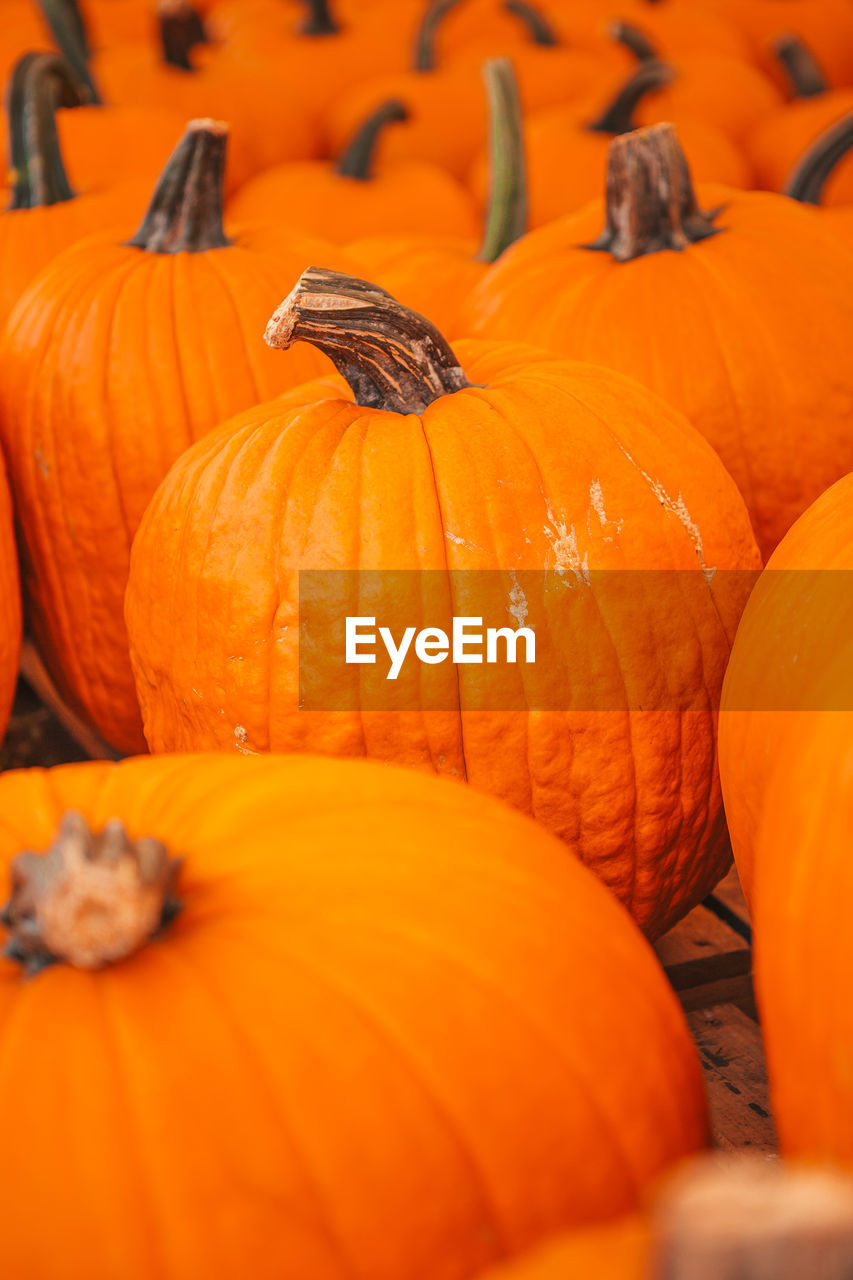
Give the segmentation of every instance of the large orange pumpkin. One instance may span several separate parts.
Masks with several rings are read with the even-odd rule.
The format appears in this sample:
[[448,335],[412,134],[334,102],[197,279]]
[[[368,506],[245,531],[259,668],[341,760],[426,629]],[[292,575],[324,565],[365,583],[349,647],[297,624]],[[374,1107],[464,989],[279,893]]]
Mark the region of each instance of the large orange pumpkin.
[[226,139],[224,126],[202,120],[191,125],[167,166],[137,234],[127,219],[121,232],[94,237],[65,252],[34,281],[15,309],[0,349],[0,430],[7,453],[20,523],[30,620],[51,675],[71,705],[120,751],[143,750],[144,744],[129,664],[121,608],[132,533],[153,491],[177,453],[228,415],[320,373],[329,363],[307,347],[285,359],[266,350],[260,337],[264,323],[281,292],[280,279],[292,279],[316,255],[348,265],[349,259],[321,240],[264,226],[224,232],[222,224],[222,171]]
[[613,898],[541,828],[463,787],[368,763],[202,756],[154,758],[7,773],[0,778],[0,869],[11,885],[6,959],[0,961],[3,1127],[17,1160],[4,1194],[4,1267],[26,1280],[150,1280],[154,1276],[319,1280],[465,1280],[556,1230],[618,1217],[637,1208],[651,1180],[706,1141],[706,1111],[699,1067],[682,1013],[652,953]]
[[[459,344],[454,352],[431,325],[372,285],[313,268],[271,321],[268,338],[276,345],[307,341],[328,352],[350,383],[306,385],[287,402],[251,409],[182,455],[154,497],[134,542],[126,615],[146,733],[151,750],[294,751],[376,757],[459,777],[538,817],[603,877],[652,935],[661,932],[708,891],[728,865],[715,765],[716,702],[733,630],[748,589],[747,575],[714,574],[712,568],[754,569],[759,560],[741,498],[714,454],[677,414],[637,385],[597,368],[557,361],[547,353],[517,344]],[[450,592],[458,614],[524,619],[540,639],[535,667],[436,665],[422,678],[416,661],[392,684],[379,664],[370,672],[342,662],[343,615],[359,615],[362,590],[396,624],[449,625]],[[319,616],[300,607],[300,570],[356,570],[318,586]],[[607,574],[606,569],[684,570],[680,573]],[[302,712],[305,687],[321,691],[312,711]]]
[[504,254],[476,289],[467,309],[467,330],[502,340],[523,331],[528,339],[566,355],[606,364],[642,381],[680,408],[717,450],[746,499],[760,547],[767,556],[792,523],[826,487],[853,467],[853,372],[848,347],[853,325],[853,257],[814,216],[785,197],[706,186],[694,194],[683,153],[670,126],[658,125],[612,142],[606,203],[595,202],[574,216],[524,237]]
[[[853,1168],[853,1083],[849,1066],[853,1055],[853,1017],[846,987],[853,962],[852,934],[847,911],[853,866],[849,853],[853,839],[853,707],[848,699],[847,710],[825,709],[789,736],[767,788],[754,868],[754,924],[757,992],[764,1031],[771,1096],[782,1150],[792,1155]],[[849,641],[836,668],[825,673],[830,689],[845,685],[849,693],[853,646]]]
[[755,588],[739,627],[724,685],[720,723],[720,765],[728,822],[741,881],[749,898],[753,891],[755,846],[766,803],[767,785],[777,764],[819,708],[853,708],[843,687],[824,686],[825,673],[853,643],[853,477],[851,473],[831,487],[799,518],[776,549]]

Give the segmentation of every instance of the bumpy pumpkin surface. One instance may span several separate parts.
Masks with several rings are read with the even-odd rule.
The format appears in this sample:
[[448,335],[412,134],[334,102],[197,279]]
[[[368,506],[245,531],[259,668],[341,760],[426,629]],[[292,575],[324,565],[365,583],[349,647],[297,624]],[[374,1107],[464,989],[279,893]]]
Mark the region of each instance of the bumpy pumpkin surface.
[[4,465],[0,464],[0,741],[5,733],[16,687],[21,639],[21,607],[18,562],[14,533],[12,503]]
[[103,235],[72,247],[45,270],[20,300],[0,348],[0,424],[21,526],[26,589],[32,626],[53,678],[71,704],[114,746],[126,752],[145,749],[121,616],[131,539],[147,502],[172,460],[189,444],[232,413],[320,373],[328,361],[307,347],[284,359],[263,347],[262,328],[283,289],[312,259],[349,261],[345,255],[319,240],[267,226],[223,231],[221,217],[224,128],[211,122],[195,122],[169,162],[140,231]]
[[771,557],[748,602],[737,633],[723,688],[720,723],[720,766],[728,823],[741,881],[748,896],[753,896],[755,845],[765,805],[768,782],[792,740],[799,737],[821,707],[841,710],[851,705],[845,696],[846,684],[827,685],[826,673],[853,644],[853,475],[848,475],[823,494],[791,528]]
[[693,191],[682,154],[669,125],[658,125],[612,142],[607,202],[591,204],[577,214],[529,235],[508,250],[475,290],[463,320],[470,332],[503,340],[519,334],[567,356],[602,363],[639,379],[683,411],[714,446],[746,499],[760,548],[767,556],[793,522],[822,491],[853,467],[853,366],[849,358],[849,335],[853,328],[853,256],[809,212],[781,196],[706,186]]
[[[317,270],[308,272],[269,328],[271,341],[314,340],[347,369],[360,393],[309,384],[287,404],[264,404],[227,424],[180,458],[150,504],[134,544],[126,614],[146,733],[151,750],[295,750],[377,757],[460,777],[540,818],[606,880],[651,934],[660,932],[706,892],[727,867],[715,761],[715,706],[734,628],[750,584],[748,576],[713,571],[756,568],[759,558],[740,496],[714,454],[677,414],[637,385],[605,370],[564,362],[520,344],[459,344],[453,352],[431,326],[373,286]],[[490,571],[502,609],[541,628],[536,671],[529,686],[522,668],[434,668],[440,684],[422,688],[416,662],[396,684],[361,694],[361,667],[335,665],[334,615],[312,670],[345,701],[303,714],[299,708],[299,569]],[[590,577],[605,569],[684,569],[665,581],[656,575],[628,621],[605,602],[613,580]],[[406,584],[392,579],[398,611],[420,626],[429,609],[413,574]],[[359,613],[357,583],[340,612]],[[536,575],[536,597],[522,585],[525,570]],[[553,589],[555,615],[542,615]]]
[[[706,1141],[706,1116],[700,1071],[682,1013],[653,955],[618,904],[539,827],[463,787],[368,763],[221,756],[142,759],[4,774],[0,782],[0,873],[12,877],[9,948],[18,959],[0,960],[1,1115],[17,1159],[4,1194],[4,1263],[10,1274],[38,1280],[151,1280],[152,1276],[320,1280],[465,1280],[554,1232],[633,1212],[652,1178]],[[171,921],[128,956],[98,969],[107,945],[115,952],[155,881]],[[81,875],[103,906],[100,913],[73,910]]]

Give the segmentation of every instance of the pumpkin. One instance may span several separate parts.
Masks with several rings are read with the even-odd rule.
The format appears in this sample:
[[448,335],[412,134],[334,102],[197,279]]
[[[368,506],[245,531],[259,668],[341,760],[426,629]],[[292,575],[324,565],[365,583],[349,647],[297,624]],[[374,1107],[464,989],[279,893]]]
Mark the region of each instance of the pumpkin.
[[[531,227],[538,228],[574,211],[595,198],[604,185],[609,147],[613,138],[636,129],[636,114],[646,95],[669,83],[675,72],[666,64],[645,61],[627,78],[602,108],[600,99],[549,108],[532,114],[525,120],[524,142],[527,161]],[[691,163],[702,181],[718,181],[734,186],[749,186],[749,175],[746,163],[725,134],[695,118],[684,118],[678,129]],[[471,174],[471,187],[479,198],[486,183],[487,159],[484,153],[475,165]]]
[[203,1280],[250,1275],[260,1280],[346,1280],[357,1273],[375,1280],[464,1280],[557,1230],[613,1219],[636,1209],[651,1179],[706,1142],[707,1120],[701,1073],[683,1015],[654,957],[614,899],[540,827],[459,786],[364,762],[199,756],[149,758],[6,773],[0,779],[0,859],[12,892],[4,914],[8,937],[0,974],[5,1130],[16,1151],[16,1171],[5,1194],[4,1265],[19,1276],[146,1280],[156,1274]]
[[31,623],[50,674],[72,707],[119,751],[144,749],[121,612],[131,537],[151,494],[177,453],[228,415],[329,368],[324,358],[306,348],[282,361],[254,338],[280,293],[279,279],[292,277],[314,256],[351,261],[323,241],[267,227],[222,231],[222,182],[226,127],[202,120],[193,123],[167,165],[139,230],[97,236],[67,251],[33,282],[16,308],[0,348],[0,432],[7,450],[19,518]]
[[525,237],[508,250],[472,294],[461,322],[468,331],[499,340],[523,331],[528,339],[562,354],[606,364],[644,382],[684,412],[714,446],[745,497],[760,548],[766,556],[815,497],[853,466],[853,438],[848,427],[853,407],[853,375],[847,345],[853,319],[853,258],[817,218],[782,196],[707,186],[694,193],[683,152],[670,125],[660,125],[616,139],[611,145],[606,201],[592,203],[578,214]]
[[684,54],[703,53],[748,60],[750,56],[749,42],[731,21],[714,13],[694,0],[684,3],[667,0],[626,0],[622,4],[612,0],[585,0],[581,5],[575,0],[539,0],[554,21],[567,43],[599,51],[609,43],[608,26],[615,18],[642,32],[665,59],[674,58]]
[[825,190],[841,160],[849,163],[853,142],[853,110],[822,134],[801,157],[784,184],[784,194],[807,205],[820,206],[822,222],[853,247],[853,209],[852,205],[822,206]]
[[273,211],[284,222],[338,242],[387,231],[415,232],[465,236],[474,230],[475,216],[472,198],[464,187],[438,166],[418,161],[397,161],[374,171],[374,153],[384,129],[406,120],[406,109],[400,101],[392,99],[380,105],[357,130],[334,164],[314,160],[275,167],[249,181],[232,201],[229,211],[235,221],[254,221]]
[[[0,329],[25,289],[44,267],[65,248],[105,227],[132,216],[145,204],[146,182],[138,180],[112,184],[102,165],[100,176],[82,177],[72,185],[67,175],[56,124],[55,107],[57,97],[70,105],[81,91],[65,61],[53,54],[26,54],[18,61],[6,90],[12,184],[6,208],[0,214]],[[67,114],[90,110],[84,105]]]
[[[789,66],[797,95],[794,101],[784,105],[757,123],[746,139],[745,145],[756,175],[757,184],[766,190],[781,191],[800,156],[825,130],[853,111],[853,88],[830,89],[820,69],[805,47],[792,40],[780,42],[779,47]],[[827,183],[824,198],[826,205],[853,203],[853,161],[845,157],[838,164]]]
[[846,690],[846,699],[803,720],[789,737],[768,783],[758,836],[754,870],[755,978],[765,1040],[771,1096],[782,1150],[791,1155],[850,1168],[853,1164],[853,1134],[849,1064],[853,1047],[850,1002],[837,988],[844,983],[853,961],[846,907],[850,885],[850,843],[853,836],[853,757],[851,753],[853,706],[850,696],[851,647],[849,643],[826,673],[828,691]]
[[[307,341],[328,352],[348,382],[301,387],[287,403],[261,405],[227,424],[180,457],[153,498],[134,542],[125,613],[146,734],[151,750],[310,751],[376,757],[459,777],[538,817],[604,878],[650,934],[662,932],[715,883],[727,866],[715,767],[715,702],[733,631],[748,588],[743,575],[721,575],[719,591],[709,567],[753,568],[759,561],[741,498],[710,448],[664,405],[631,381],[518,344],[449,345],[433,326],[374,286],[327,270],[308,270],[270,323],[267,339],[275,346]],[[380,666],[364,681],[336,647],[344,616],[358,613],[359,574],[319,582],[313,611],[299,607],[300,570],[356,569],[369,573],[363,589],[396,619],[438,619],[448,629],[448,589],[465,615],[523,619],[540,639],[537,668],[444,666],[423,684],[414,663],[392,684]],[[606,567],[688,571],[645,578],[597,572]],[[311,714],[304,714],[305,688],[319,691]],[[311,665],[299,673],[299,646]]]
[[490,59],[483,67],[489,103],[491,144],[491,188],[481,245],[469,240],[403,235],[383,235],[354,242],[350,248],[367,275],[411,309],[429,318],[442,332],[456,332],[457,317],[468,294],[502,252],[527,230],[527,196],[519,93],[513,67],[508,59]]
[[[793,737],[799,737],[808,719],[826,703],[818,689],[827,669],[837,664],[841,652],[853,641],[853,605],[848,585],[848,571],[853,570],[853,477],[851,473],[832,486],[799,518],[776,549],[753,592],[738,631],[724,685],[720,725],[720,764],[729,828],[742,885],[749,898],[753,892],[755,847],[770,777]],[[837,688],[829,691],[830,707],[845,705]]]
[[14,533],[12,504],[5,468],[0,459],[0,741],[5,733],[9,718],[17,682],[21,639],[21,609],[18,564]]
[[702,9],[713,11],[741,32],[749,42],[751,56],[764,72],[775,78],[780,88],[786,88],[786,77],[779,64],[773,44],[791,35],[808,46],[817,58],[832,84],[849,84],[853,79],[853,14],[848,0],[756,0],[701,0]]

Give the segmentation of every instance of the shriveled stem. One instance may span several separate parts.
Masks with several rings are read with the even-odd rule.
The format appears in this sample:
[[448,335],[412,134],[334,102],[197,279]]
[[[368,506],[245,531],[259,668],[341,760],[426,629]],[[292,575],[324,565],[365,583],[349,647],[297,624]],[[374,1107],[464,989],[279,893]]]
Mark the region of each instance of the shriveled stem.
[[554,28],[543,13],[525,0],[505,0],[504,8],[507,12],[516,17],[526,26],[533,44],[545,47],[553,47],[559,45],[560,41]]
[[333,15],[330,5],[330,0],[303,0],[307,13],[306,19],[299,29],[300,34],[311,37],[319,37],[338,34],[340,28]]
[[207,43],[208,37],[202,17],[187,0],[159,0],[157,11],[162,59],[168,66],[191,73],[195,69],[190,58],[191,50],[198,45]]
[[617,261],[625,262],[647,254],[664,250],[678,250],[719,233],[713,222],[718,210],[704,213],[699,208],[686,160],[672,124],[659,124],[614,138],[609,148],[606,193],[606,226],[599,238],[585,248],[609,252]]
[[591,131],[617,135],[626,133],[635,128],[634,114],[641,101],[647,94],[665,86],[673,80],[675,73],[674,68],[665,63],[657,61],[646,61],[641,64],[624,83],[611,101],[597,117],[585,126]]
[[340,155],[336,165],[336,172],[340,175],[364,181],[372,177],[372,167],[377,144],[382,133],[387,125],[394,122],[404,122],[408,117],[407,109],[401,100],[391,99],[380,105],[360,126]]
[[635,26],[618,19],[608,23],[606,30],[608,36],[616,42],[621,44],[641,62],[645,62],[658,60],[659,55],[653,43],[645,33]]
[[528,199],[521,105],[516,77],[509,59],[499,58],[486,61],[483,72],[489,102],[491,185],[483,242],[478,256],[483,261],[492,263],[513,243],[523,235],[527,229]]
[[71,67],[76,79],[85,88],[86,93],[82,101],[101,105],[102,100],[89,65],[90,48],[83,17],[76,0],[37,0],[38,7],[54,41],[56,47]]
[[264,338],[272,348],[288,349],[294,342],[307,342],[326,354],[349,384],[358,405],[403,414],[420,413],[434,400],[470,386],[450,345],[428,320],[403,306],[378,286],[328,269],[313,267],[304,272],[294,289],[270,319]]
[[413,64],[414,70],[422,72],[433,71],[436,66],[436,38],[442,22],[446,15],[459,4],[461,0],[431,0],[425,11],[415,37]]
[[853,151],[853,111],[822,133],[805,153],[789,176],[783,188],[783,193],[800,202],[817,205],[821,203],[825,186],[838,164]]
[[173,892],[181,861],[172,859],[162,842],[150,838],[130,839],[120,820],[109,821],[101,833],[94,833],[81,815],[72,811],[64,815],[52,847],[45,853],[22,852],[11,865],[11,894],[0,918],[9,935],[4,955],[18,962],[29,975],[60,961],[83,969],[96,969],[128,957],[159,931],[181,908]]
[[773,42],[773,49],[786,74],[790,86],[796,98],[804,98],[821,95],[827,91],[828,85],[820,65],[812,53],[800,39],[794,36],[784,36]]
[[228,125],[208,119],[190,121],[182,139],[168,161],[160,177],[141,225],[127,244],[152,253],[200,252],[228,246],[230,242],[223,230],[224,180]]
[[12,210],[27,209],[57,204],[72,199],[74,194],[63,163],[55,117],[57,108],[77,106],[86,101],[86,90],[77,80],[66,60],[57,54],[28,53],[22,56],[13,69],[7,87],[8,148],[11,170],[11,199],[8,207]]

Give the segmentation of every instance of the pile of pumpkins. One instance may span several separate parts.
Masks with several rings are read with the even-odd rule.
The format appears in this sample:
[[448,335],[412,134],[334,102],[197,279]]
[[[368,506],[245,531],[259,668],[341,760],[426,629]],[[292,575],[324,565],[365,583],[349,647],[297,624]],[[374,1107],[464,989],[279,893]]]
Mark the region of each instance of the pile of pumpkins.
[[[0,775],[0,876],[5,882],[0,997],[4,1268],[28,1280],[477,1280],[811,1275],[797,1244],[755,1241],[756,1223],[796,1222],[803,1195],[730,1167],[687,1192],[668,1236],[661,1179],[709,1144],[701,1071],[683,1014],[649,945],[707,895],[735,859],[753,911],[758,990],[780,1146],[797,1181],[796,1161],[853,1166],[853,935],[845,917],[853,876],[853,358],[853,0],[3,0],[0,70],[6,85],[0,263],[0,723],[11,713],[24,624],[62,698],[117,759]],[[346,674],[315,654],[315,682],[336,683],[334,707],[305,709],[300,663],[300,573],[341,573],[341,612],[366,612],[364,574],[399,575],[401,616],[426,617],[425,580],[484,581],[538,636],[537,669],[487,673],[449,667],[436,685],[411,669],[385,702],[359,667]],[[851,1200],[843,1187],[838,1275],[849,1275]]]

